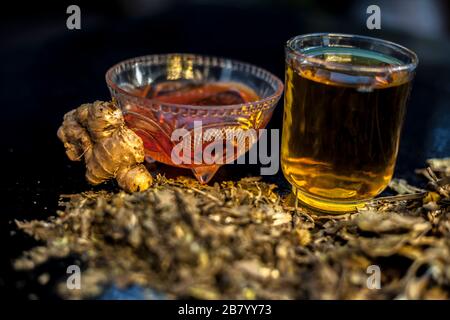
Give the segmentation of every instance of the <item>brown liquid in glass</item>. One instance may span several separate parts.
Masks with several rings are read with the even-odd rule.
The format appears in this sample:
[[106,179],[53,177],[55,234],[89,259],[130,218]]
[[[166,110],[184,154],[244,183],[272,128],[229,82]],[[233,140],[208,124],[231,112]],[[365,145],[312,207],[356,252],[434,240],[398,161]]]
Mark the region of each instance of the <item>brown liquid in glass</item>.
[[[354,74],[344,74],[311,67],[299,66],[293,61],[288,61],[286,72],[285,108],[283,128],[282,159],[282,168],[285,176],[298,191],[304,195],[298,198],[314,207],[327,211],[337,210],[333,203],[354,203],[372,198],[382,191],[388,184],[393,174],[399,142],[400,133],[411,84],[404,73],[393,74],[387,78],[375,78],[368,87],[360,84],[367,80]],[[366,58],[355,61],[358,57],[344,56],[348,63],[374,65],[381,65],[383,62]],[[336,60],[339,56],[331,56]]]

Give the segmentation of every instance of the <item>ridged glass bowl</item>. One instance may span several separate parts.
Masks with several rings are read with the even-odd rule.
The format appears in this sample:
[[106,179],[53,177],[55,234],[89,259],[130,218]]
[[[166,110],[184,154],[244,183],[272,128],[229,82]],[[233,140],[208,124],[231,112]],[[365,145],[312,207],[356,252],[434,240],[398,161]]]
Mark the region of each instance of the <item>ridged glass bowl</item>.
[[[195,176],[200,182],[206,183],[211,179],[222,164],[230,163],[247,151],[257,140],[259,136],[247,135],[248,130],[256,131],[266,126],[283,91],[283,84],[277,77],[266,71],[253,65],[233,60],[214,57],[186,54],[165,54],[163,55],[152,55],[135,58],[118,63],[109,69],[106,74],[106,81],[112,96],[124,114],[127,125],[142,138],[147,158],[173,166],[192,169]],[[161,81],[184,80],[182,79],[206,82],[232,82],[246,85],[258,95],[259,100],[239,104],[206,106],[169,103],[153,98],[142,97],[138,89]],[[173,155],[174,146],[180,145],[181,140],[174,141],[172,136],[175,129],[182,129],[191,140],[191,163],[182,162]],[[206,148],[211,148],[211,140],[215,143],[229,143],[227,134],[237,132],[233,138],[234,152],[227,152],[224,146],[222,154],[214,154],[216,160],[221,158],[221,161],[206,161],[202,155]],[[219,141],[216,136],[212,140],[211,133],[223,133],[224,141]],[[200,129],[203,135],[198,135]]]

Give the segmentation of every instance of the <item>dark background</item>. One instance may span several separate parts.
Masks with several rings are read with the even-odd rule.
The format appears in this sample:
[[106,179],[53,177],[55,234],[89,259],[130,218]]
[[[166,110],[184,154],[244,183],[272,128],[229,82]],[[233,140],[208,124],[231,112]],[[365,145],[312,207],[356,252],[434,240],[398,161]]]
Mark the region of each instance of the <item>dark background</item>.
[[[56,298],[51,287],[64,274],[67,261],[47,264],[33,273],[13,272],[10,262],[25,249],[35,245],[35,241],[15,230],[14,219],[41,219],[53,214],[57,208],[59,194],[80,192],[92,188],[85,182],[83,165],[69,162],[55,133],[65,113],[85,102],[110,99],[104,79],[105,72],[112,65],[126,58],[153,53],[184,52],[222,56],[250,62],[267,69],[284,80],[284,42],[295,35],[313,32],[338,32],[369,35],[397,42],[415,51],[420,59],[403,133],[396,171],[396,175],[417,184],[424,184],[413,172],[415,168],[423,167],[426,158],[450,156],[450,2],[445,0],[343,1],[295,1],[217,0],[209,1],[143,0],[98,2],[73,0],[53,2],[38,1],[26,3],[15,1],[3,4],[0,13],[0,38],[2,47],[0,51],[1,145],[1,171],[0,238],[2,248],[0,256],[0,292],[8,298]],[[222,167],[215,180],[235,178],[243,174],[258,174],[258,166],[235,166]],[[366,25],[366,7],[374,3],[381,7],[381,30],[367,30]],[[72,3],[81,7],[81,30],[67,30],[66,25],[66,9]],[[44,271],[51,270],[51,280],[47,286],[38,286],[36,278]],[[282,104],[281,100],[270,125],[274,128],[281,128]],[[280,172],[278,176],[264,178],[278,183],[283,191],[289,189]]]

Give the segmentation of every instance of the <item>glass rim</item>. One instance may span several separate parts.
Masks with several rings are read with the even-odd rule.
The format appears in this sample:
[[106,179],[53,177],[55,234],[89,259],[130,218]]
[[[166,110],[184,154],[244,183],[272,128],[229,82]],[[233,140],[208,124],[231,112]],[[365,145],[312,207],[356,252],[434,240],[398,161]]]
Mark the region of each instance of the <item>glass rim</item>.
[[[156,104],[187,109],[222,109],[226,110],[231,109],[238,109],[248,105],[257,105],[269,103],[280,98],[284,88],[283,82],[275,75],[265,69],[249,63],[233,59],[208,55],[185,53],[167,53],[163,54],[155,54],[145,55],[127,59],[119,62],[110,67],[105,74],[105,79],[108,87],[116,91],[120,94],[136,100],[145,105],[150,104]],[[269,76],[274,82],[274,92],[266,97],[262,97],[257,100],[244,103],[227,105],[217,105],[207,106],[173,103],[169,103],[153,98],[140,97],[120,87],[113,78],[118,70],[128,64],[143,63],[153,58],[159,58],[164,59],[176,55],[191,58],[198,57],[204,59],[214,59],[232,64],[252,67]]]
[[[411,50],[397,43],[382,39],[368,36],[348,34],[338,33],[310,33],[308,34],[298,35],[289,39],[286,43],[285,49],[292,53],[296,56],[313,64],[321,66],[327,69],[339,71],[352,71],[366,73],[376,73],[391,72],[408,71],[412,72],[417,67],[419,60],[417,54]],[[361,40],[374,42],[397,51],[410,59],[410,63],[403,63],[399,65],[379,66],[374,66],[352,65],[343,63],[326,61],[322,59],[311,56],[309,56],[293,46],[294,42],[301,39],[314,38],[324,38],[325,36],[329,38],[341,38],[352,39],[356,41]],[[336,45],[337,48],[340,45]]]

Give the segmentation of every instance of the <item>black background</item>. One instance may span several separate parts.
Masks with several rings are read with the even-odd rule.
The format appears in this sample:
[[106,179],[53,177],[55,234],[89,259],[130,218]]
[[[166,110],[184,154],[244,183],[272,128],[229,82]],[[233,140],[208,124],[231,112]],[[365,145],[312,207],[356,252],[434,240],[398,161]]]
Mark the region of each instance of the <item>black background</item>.
[[[149,1],[117,1],[100,1],[10,2],[3,4],[0,13],[0,31],[2,47],[0,51],[1,150],[0,256],[0,291],[8,298],[56,298],[51,288],[59,276],[63,275],[66,261],[46,265],[32,273],[13,272],[10,262],[25,249],[35,245],[35,241],[15,230],[14,219],[42,219],[56,212],[59,194],[75,193],[91,189],[84,179],[84,171],[81,164],[71,162],[66,158],[62,144],[56,137],[56,131],[62,120],[64,113],[85,102],[110,99],[104,79],[105,72],[112,65],[126,58],[153,53],[184,52],[223,56],[253,63],[266,69],[284,79],[284,42],[295,35],[313,32],[339,32],[374,36],[401,43],[419,54],[420,61],[404,128],[395,176],[405,178],[414,183],[423,184],[413,173],[415,168],[423,167],[426,158],[450,156],[450,42],[449,1],[427,1],[437,6],[441,21],[440,32],[426,26],[436,22],[427,15],[427,9],[410,9],[411,4],[418,1],[399,1],[400,10],[390,13],[389,1],[378,1],[382,11],[382,30],[370,30],[366,28],[366,7],[359,1]],[[258,174],[258,166],[235,166],[223,167],[213,181],[234,178],[247,174]],[[81,30],[67,30],[66,25],[66,8],[71,4],[78,4],[81,9]],[[44,270],[51,270],[52,278],[48,286],[37,285],[36,277]],[[282,105],[280,101],[270,125],[273,129],[281,127]],[[417,25],[401,27],[407,13],[412,11],[411,19],[424,18]],[[280,172],[277,176],[264,178],[278,183],[282,190],[289,189]],[[385,26],[384,15],[392,17]],[[395,22],[395,15],[399,15],[399,22]],[[115,188],[111,183],[106,188]]]

